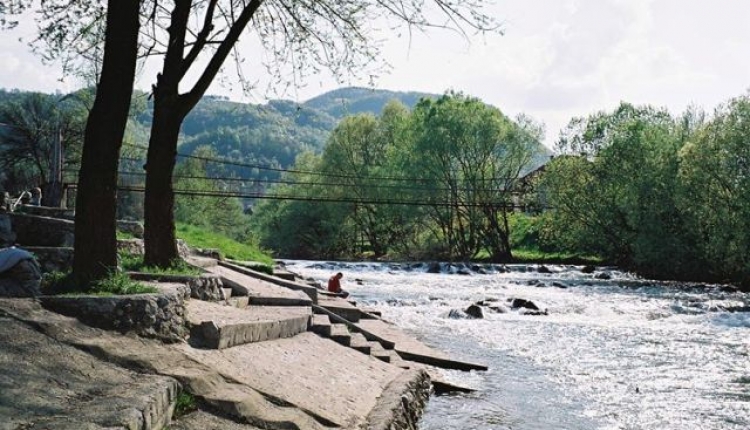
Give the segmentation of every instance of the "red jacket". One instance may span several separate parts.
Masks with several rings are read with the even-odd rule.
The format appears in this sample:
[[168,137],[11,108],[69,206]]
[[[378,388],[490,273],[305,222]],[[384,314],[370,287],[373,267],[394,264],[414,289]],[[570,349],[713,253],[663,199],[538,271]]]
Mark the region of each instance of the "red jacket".
[[338,278],[335,275],[330,278],[329,277],[328,286],[328,291],[331,292],[336,293],[340,293],[341,291],[340,279]]

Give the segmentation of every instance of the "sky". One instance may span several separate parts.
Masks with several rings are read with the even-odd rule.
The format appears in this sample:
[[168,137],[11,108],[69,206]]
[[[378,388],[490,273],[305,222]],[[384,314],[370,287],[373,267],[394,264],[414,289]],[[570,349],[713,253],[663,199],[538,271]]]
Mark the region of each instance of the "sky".
[[[374,88],[402,91],[417,91],[441,94],[448,90],[460,91],[498,107],[510,117],[523,113],[545,124],[547,146],[553,146],[561,129],[573,118],[615,108],[621,101],[665,107],[676,114],[691,106],[698,106],[710,111],[723,102],[746,93],[750,84],[750,2],[734,0],[498,0],[486,10],[502,23],[504,34],[464,38],[454,33],[436,31],[385,40],[382,50],[384,60],[390,64],[390,72],[376,80]],[[70,91],[81,85],[73,79],[62,80],[59,66],[45,66],[19,38],[27,40],[33,37],[33,26],[28,25],[11,33],[0,33],[0,88],[46,91]],[[342,85],[325,75],[307,78],[304,84],[283,94],[285,98],[301,102]],[[234,85],[213,85],[207,93],[224,95],[234,100],[261,103],[266,95],[260,92],[246,96]],[[146,68],[137,84],[141,88],[149,88],[154,78]],[[369,78],[348,78],[344,85],[369,86]],[[264,76],[251,77],[262,83]]]

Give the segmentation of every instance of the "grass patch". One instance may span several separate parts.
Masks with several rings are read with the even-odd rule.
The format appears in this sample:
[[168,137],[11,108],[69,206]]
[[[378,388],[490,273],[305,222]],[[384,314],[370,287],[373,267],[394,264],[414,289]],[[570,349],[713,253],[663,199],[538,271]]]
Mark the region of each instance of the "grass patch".
[[240,261],[235,261],[234,263],[242,267],[252,270],[270,275],[274,274],[273,268],[269,265],[260,263],[256,264],[251,264]]
[[175,409],[173,414],[173,418],[179,418],[185,415],[198,409],[197,405],[197,401],[195,397],[191,394],[183,391],[177,396],[176,400]]
[[120,272],[110,274],[110,276],[94,283],[93,288],[93,293],[103,294],[122,295],[135,294],[156,293],[159,291],[157,288],[140,283],[131,279],[127,274]]
[[117,240],[121,240],[136,239],[136,236],[129,232],[126,232],[118,230],[116,232],[116,238]]
[[133,254],[121,253],[118,256],[120,266],[122,270],[161,275],[172,275],[195,276],[199,276],[202,274],[201,270],[190,265],[182,260],[175,260],[169,267],[165,268],[144,265],[142,256]]
[[185,241],[188,245],[198,248],[214,248],[218,249],[223,257],[235,260],[256,261],[269,265],[273,265],[273,259],[257,247],[239,242],[225,236],[211,232],[202,228],[186,224],[178,223],[176,229],[176,233],[177,237]]
[[600,265],[604,263],[603,259],[595,256],[591,256],[562,252],[546,252],[535,249],[516,249],[512,250],[514,263],[537,263],[560,264],[596,265]]
[[42,280],[41,289],[44,294],[87,295],[111,296],[116,295],[145,294],[156,293],[160,290],[154,287],[133,280],[124,273],[118,272],[114,272],[104,279],[94,282],[89,290],[84,290],[74,283],[71,273],[57,272],[52,272],[44,275]]

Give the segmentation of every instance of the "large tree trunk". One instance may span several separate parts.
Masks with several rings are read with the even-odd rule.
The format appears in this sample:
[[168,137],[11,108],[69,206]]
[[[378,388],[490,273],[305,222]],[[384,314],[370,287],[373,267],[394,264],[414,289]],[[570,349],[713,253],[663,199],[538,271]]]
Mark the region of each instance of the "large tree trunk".
[[[493,207],[484,207],[483,210],[489,225],[486,234],[486,239],[488,243],[492,262],[495,263],[511,263],[513,258],[509,238],[509,227],[507,217],[507,212],[504,210],[498,210]],[[502,216],[502,224],[498,220]]]
[[157,93],[154,109],[154,114],[149,144],[144,207],[144,236],[145,250],[144,263],[150,266],[167,267],[179,258],[176,242],[174,216],[174,193],[172,179],[172,175],[176,162],[178,136],[183,118],[176,106],[177,96],[161,96]]
[[116,235],[116,192],[119,155],[129,110],[135,73],[138,43],[140,0],[109,0],[108,5],[103,66],[94,104],[87,121],[78,186],[76,205],[75,240],[73,275],[78,285],[85,288],[93,281],[106,277],[117,264]]

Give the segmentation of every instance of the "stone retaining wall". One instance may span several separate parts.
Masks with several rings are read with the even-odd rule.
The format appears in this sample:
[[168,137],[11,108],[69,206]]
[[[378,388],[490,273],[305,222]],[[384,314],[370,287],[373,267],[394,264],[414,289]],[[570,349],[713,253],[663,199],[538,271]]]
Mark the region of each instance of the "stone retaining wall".
[[119,331],[123,333],[132,332],[144,337],[155,338],[168,342],[176,342],[185,339],[188,333],[185,322],[185,298],[188,293],[186,285],[178,284],[160,285],[161,293],[103,297],[86,295],[76,296],[44,296],[39,299],[44,307],[58,313],[77,318],[88,325],[104,329]]
[[[145,251],[143,239],[139,239],[121,239],[117,241],[118,252],[120,251],[135,255],[143,255]],[[188,245],[181,239],[176,240],[179,255],[184,259],[192,253]]]
[[149,281],[175,283],[181,283],[186,285],[188,289],[186,298],[190,297],[201,300],[208,301],[220,301],[226,299],[223,289],[223,282],[219,276],[209,274],[205,274],[197,276],[181,275],[170,275],[129,272],[130,279]]
[[33,254],[38,262],[43,273],[60,272],[69,271],[73,264],[73,247],[22,247]]
[[15,210],[15,212],[55,218],[73,220],[75,216],[75,211],[71,209],[54,207],[27,205],[18,205]]
[[16,235],[16,242],[25,246],[60,247],[71,247],[74,243],[74,221],[20,213],[9,213],[11,221],[12,228]]
[[367,417],[366,430],[417,430],[418,422],[423,413],[431,393],[430,377],[425,370],[407,370],[387,385],[377,403]]

